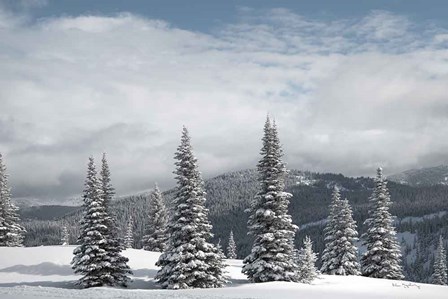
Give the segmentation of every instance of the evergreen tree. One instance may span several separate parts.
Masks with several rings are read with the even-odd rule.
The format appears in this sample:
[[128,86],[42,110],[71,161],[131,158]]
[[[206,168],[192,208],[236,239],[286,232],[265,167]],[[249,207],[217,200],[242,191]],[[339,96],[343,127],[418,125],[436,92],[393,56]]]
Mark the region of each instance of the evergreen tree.
[[255,239],[250,253],[244,260],[242,272],[247,275],[249,280],[253,282],[284,281],[297,281],[296,265],[294,259],[294,248],[293,241],[297,227],[293,225],[288,210],[289,199],[292,195],[283,191],[286,172],[285,166],[281,159],[283,155],[276,127],[267,117],[264,129],[263,145],[261,151],[262,157],[258,164],[260,190],[254,199],[249,210],[251,213],[248,223],[249,234],[253,235]]
[[212,235],[211,231],[212,227],[208,219],[208,211],[205,207],[205,193],[201,176],[198,170],[197,161],[193,154],[188,131],[184,126],[180,145],[175,155],[176,175],[177,184],[170,222],[168,224],[169,241],[167,247],[160,257],[156,265],[161,267],[155,278],[163,288],[177,289],[192,288],[209,288],[220,287],[226,282],[223,271],[224,264],[216,246],[208,242]]
[[69,245],[69,233],[67,227],[68,226],[63,226],[62,230],[62,234],[61,243],[63,246],[68,245]]
[[162,195],[157,185],[156,185],[150,197],[148,218],[145,229],[145,234],[143,237],[143,246],[144,250],[153,251],[163,252],[166,246],[167,238],[167,213],[163,199]]
[[105,217],[104,221],[107,233],[105,234],[106,244],[106,250],[111,262],[109,270],[115,285],[126,287],[130,279],[127,274],[133,274],[127,264],[129,260],[125,257],[121,253],[124,248],[122,239],[119,238],[115,215],[114,215],[110,206],[115,192],[111,182],[111,175],[105,152],[103,153],[102,160],[102,165],[99,180],[101,188],[101,193],[102,203],[107,216]]
[[332,195],[332,201],[330,205],[330,213],[327,219],[327,223],[324,230],[325,242],[325,248],[322,255],[322,263],[321,272],[326,274],[335,275],[360,275],[360,266],[357,257],[357,248],[354,244],[357,240],[356,222],[353,219],[351,208],[347,200],[341,200],[339,191],[336,186]]
[[319,273],[315,265],[317,258],[316,254],[312,248],[312,242],[307,235],[304,240],[304,245],[297,253],[296,261],[297,265],[298,280],[303,283],[310,283],[317,277]]
[[94,161],[91,156],[89,159],[87,175],[83,197],[84,216],[81,223],[82,231],[77,243],[81,243],[74,251],[74,257],[72,261],[72,267],[76,274],[82,275],[78,283],[82,288],[94,287],[106,285],[110,286],[114,285],[114,279],[109,270],[109,267],[112,262],[106,248],[107,242],[106,238],[108,231],[106,224],[107,215],[101,194],[101,186],[98,180]]
[[11,198],[11,192],[9,187],[8,180],[7,170],[5,165],[3,161],[2,155],[0,153],[0,246],[15,247],[22,246],[24,235],[26,231],[23,226],[19,225],[20,220],[18,214],[18,208],[12,203]]
[[132,216],[130,216],[128,222],[125,239],[124,243],[126,248],[133,248],[134,241],[133,234],[133,220]]
[[227,258],[232,259],[236,259],[237,257],[237,251],[236,244],[234,240],[233,231],[231,231],[229,237],[227,249]]
[[363,234],[364,244],[368,248],[361,259],[362,271],[362,275],[375,278],[396,279],[403,279],[401,263],[401,256],[400,246],[397,240],[395,229],[393,226],[393,218],[389,211],[391,203],[390,196],[387,187],[387,183],[383,176],[381,168],[378,168],[375,181],[376,185],[370,200],[371,205],[369,211],[369,218],[364,222],[367,226],[367,232]]
[[447,285],[448,281],[447,264],[446,251],[444,247],[443,240],[442,236],[439,237],[439,242],[436,253],[435,257],[434,266],[434,270],[433,274],[431,278],[431,282],[434,284],[443,285]]

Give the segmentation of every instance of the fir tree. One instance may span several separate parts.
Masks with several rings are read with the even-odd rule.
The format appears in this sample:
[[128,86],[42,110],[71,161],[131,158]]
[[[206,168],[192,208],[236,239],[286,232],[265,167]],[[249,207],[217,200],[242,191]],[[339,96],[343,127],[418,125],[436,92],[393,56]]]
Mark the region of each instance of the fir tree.
[[368,248],[361,259],[362,271],[362,275],[375,278],[396,279],[403,279],[401,263],[401,256],[400,246],[397,240],[395,229],[393,226],[393,218],[389,211],[391,203],[390,196],[386,185],[387,183],[383,176],[381,168],[378,168],[375,181],[376,185],[370,200],[371,205],[369,211],[369,218],[364,222],[367,226],[367,232],[363,234],[364,244]]
[[163,252],[166,246],[167,238],[167,213],[163,199],[162,195],[157,185],[156,185],[150,197],[148,218],[145,229],[145,234],[143,237],[143,246],[144,250],[153,251]]
[[132,216],[130,216],[128,221],[125,238],[124,242],[126,248],[133,248],[134,241],[133,234],[133,220]]
[[61,243],[63,246],[68,245],[69,245],[70,241],[69,243],[69,233],[67,227],[68,226],[63,226],[62,230],[62,234]]
[[107,216],[104,220],[107,232],[105,236],[106,241],[105,248],[110,258],[111,263],[109,268],[110,274],[113,277],[114,285],[126,287],[130,279],[127,275],[132,273],[127,263],[129,260],[125,257],[121,253],[124,248],[122,239],[119,238],[115,215],[114,215],[110,206],[115,192],[111,182],[111,175],[105,152],[103,153],[102,160],[102,165],[99,180],[101,188],[101,195],[103,206]]
[[3,161],[2,155],[0,153],[0,246],[15,247],[22,246],[24,235],[26,231],[23,226],[19,225],[20,220],[18,214],[18,208],[12,203],[11,198],[11,192],[9,187],[8,180],[7,170],[5,165]]
[[325,248],[322,255],[322,263],[321,272],[326,274],[335,275],[360,275],[360,266],[357,257],[357,248],[354,244],[357,240],[356,222],[353,219],[351,208],[347,200],[341,200],[339,191],[336,186],[332,195],[332,201],[330,207],[330,213],[328,217],[326,226],[324,230],[325,240]]
[[284,281],[297,281],[296,266],[294,259],[294,251],[293,241],[297,227],[293,225],[288,210],[289,199],[292,195],[283,191],[286,172],[285,166],[281,159],[282,151],[276,126],[271,124],[269,118],[265,122],[263,142],[261,153],[262,157],[258,164],[260,190],[251,205],[248,225],[249,233],[255,237],[251,252],[244,260],[242,272],[247,275],[249,280],[253,282]]
[[156,265],[161,267],[155,278],[163,288],[177,289],[192,288],[208,288],[221,287],[225,282],[223,261],[216,247],[208,241],[212,236],[211,231],[212,227],[208,219],[208,211],[205,207],[205,193],[201,176],[198,170],[197,161],[193,154],[189,135],[187,130],[184,126],[180,145],[175,155],[176,175],[177,184],[171,217],[168,227],[169,239],[167,247],[160,257]]
[[319,273],[315,265],[317,258],[316,254],[312,248],[312,242],[307,235],[304,240],[304,246],[297,252],[297,256],[296,258],[298,278],[300,282],[305,283],[310,283],[317,277]]
[[232,259],[236,259],[237,257],[237,251],[236,244],[234,240],[233,231],[230,231],[230,232],[227,249],[227,258]]
[[94,287],[106,285],[110,286],[114,285],[114,279],[109,270],[111,260],[106,249],[107,242],[106,238],[108,231],[106,224],[107,215],[101,194],[101,187],[97,177],[97,174],[93,158],[89,158],[87,175],[83,197],[84,216],[81,223],[81,234],[78,240],[79,245],[74,251],[74,257],[72,261],[72,267],[76,274],[82,275],[78,283],[82,288]]
[[439,237],[439,242],[436,253],[434,263],[434,270],[433,274],[431,278],[431,282],[434,284],[443,285],[447,285],[448,281],[447,264],[446,251],[444,247],[443,240],[442,236]]

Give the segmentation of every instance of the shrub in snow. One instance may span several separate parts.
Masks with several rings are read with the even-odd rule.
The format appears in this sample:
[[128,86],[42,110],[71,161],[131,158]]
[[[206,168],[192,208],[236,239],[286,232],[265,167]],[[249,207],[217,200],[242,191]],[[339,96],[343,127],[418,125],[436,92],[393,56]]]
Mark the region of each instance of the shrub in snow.
[[229,237],[227,249],[227,258],[232,259],[236,259],[237,257],[237,251],[236,244],[234,240],[233,231],[231,231]]
[[284,191],[284,183],[286,172],[285,166],[281,159],[283,155],[276,126],[268,118],[265,124],[263,142],[261,153],[262,157],[257,166],[259,176],[260,190],[254,199],[249,210],[250,214],[248,224],[249,233],[255,237],[250,254],[244,260],[242,272],[246,274],[249,280],[253,282],[282,281],[297,281],[296,266],[294,259],[294,250],[293,241],[297,228],[292,222],[291,217],[288,213],[289,198],[293,195]]
[[62,231],[62,233],[61,244],[65,246],[65,245],[69,245],[69,234],[68,230],[66,226],[63,226]]
[[332,195],[332,201],[330,205],[330,211],[324,231],[325,248],[322,254],[322,261],[321,272],[325,274],[336,275],[360,275],[360,267],[357,256],[357,248],[354,244],[358,239],[357,237],[356,224],[353,218],[351,208],[347,200],[341,200],[339,191],[336,186]]
[[319,272],[315,265],[317,258],[316,254],[312,248],[312,242],[307,235],[304,240],[304,246],[297,252],[296,259],[297,266],[298,280],[303,283],[311,283],[318,276]]
[[167,240],[167,214],[165,206],[162,195],[157,185],[156,185],[150,197],[148,219],[145,228],[145,234],[142,240],[144,250],[161,252],[165,249]]
[[367,232],[363,234],[364,244],[368,248],[361,259],[362,275],[375,278],[396,279],[403,279],[401,263],[401,256],[400,246],[397,240],[395,229],[393,226],[393,218],[389,211],[391,202],[387,187],[387,183],[383,176],[381,168],[378,168],[375,181],[376,185],[370,200],[369,218],[364,223],[368,226]]
[[170,220],[168,224],[169,241],[167,247],[160,257],[156,265],[161,267],[155,278],[163,288],[177,289],[194,288],[209,288],[220,287],[226,282],[223,272],[224,266],[222,258],[215,245],[208,241],[212,236],[211,231],[212,227],[208,219],[208,211],[205,207],[205,195],[202,178],[198,170],[197,161],[193,154],[187,129],[184,126],[180,145],[175,155],[176,174],[177,186]]
[[443,240],[442,236],[440,236],[438,245],[435,257],[434,266],[434,270],[433,274],[431,278],[431,281],[433,284],[446,285],[448,284],[447,269],[447,264],[446,251],[444,247]]

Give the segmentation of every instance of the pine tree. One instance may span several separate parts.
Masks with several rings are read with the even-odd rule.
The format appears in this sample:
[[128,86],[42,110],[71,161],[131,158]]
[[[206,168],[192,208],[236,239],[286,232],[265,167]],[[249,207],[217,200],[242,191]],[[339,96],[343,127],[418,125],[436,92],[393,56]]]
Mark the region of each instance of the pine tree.
[[111,260],[106,248],[107,244],[106,238],[108,231],[106,224],[107,215],[101,194],[101,187],[97,176],[94,160],[91,156],[89,159],[87,175],[83,197],[84,216],[81,223],[81,234],[78,240],[79,245],[74,251],[74,257],[72,261],[72,267],[76,273],[82,275],[78,283],[82,288],[94,287],[106,285],[110,286],[114,285],[114,279],[109,270]]
[[435,257],[434,266],[434,270],[433,274],[431,278],[431,282],[434,284],[443,285],[447,285],[448,281],[447,264],[446,251],[444,247],[443,240],[442,236],[439,237],[439,242],[436,253]]
[[2,155],[0,153],[0,246],[15,247],[22,246],[24,235],[26,231],[23,226],[19,225],[20,220],[18,214],[18,208],[12,203],[11,198],[11,192],[9,187],[8,180],[7,170],[5,165],[3,161]]
[[145,229],[145,234],[142,241],[144,250],[161,252],[165,249],[168,236],[167,235],[167,213],[165,205],[163,199],[162,195],[157,185],[156,185],[150,197],[148,218]]
[[208,219],[208,211],[205,207],[205,193],[201,176],[198,170],[197,161],[193,154],[189,135],[187,130],[184,126],[180,145],[175,155],[176,175],[177,184],[171,217],[168,226],[169,239],[167,247],[160,257],[156,265],[161,267],[155,278],[163,288],[177,289],[194,288],[208,288],[221,287],[225,282],[223,261],[216,247],[207,241],[212,237],[211,231],[212,227]]
[[336,186],[332,195],[332,201],[330,205],[330,213],[327,219],[327,223],[324,230],[325,240],[325,248],[322,255],[322,263],[321,272],[326,274],[335,275],[360,275],[360,266],[357,257],[357,248],[354,244],[357,240],[356,222],[353,219],[351,207],[350,206],[348,200],[341,200],[339,191]]
[[63,246],[68,245],[69,245],[69,233],[67,227],[68,226],[63,226],[62,230],[62,234],[61,243]]
[[133,248],[134,241],[133,234],[133,220],[132,216],[130,216],[128,222],[127,228],[126,230],[125,241],[124,241],[126,249],[127,248]]
[[104,219],[107,231],[105,236],[106,242],[106,250],[111,262],[109,270],[114,282],[114,285],[126,287],[130,279],[127,275],[132,273],[128,265],[128,258],[124,257],[121,252],[125,249],[123,243],[122,239],[119,238],[115,215],[114,215],[110,206],[115,192],[111,182],[111,175],[105,152],[103,153],[102,160],[102,165],[99,180],[101,188],[101,193],[102,201],[107,217]]
[[298,280],[303,283],[311,283],[314,279],[318,277],[319,272],[315,265],[317,258],[316,254],[312,248],[312,242],[307,235],[304,240],[304,245],[297,253],[296,261],[298,269]]
[[261,151],[262,157],[258,164],[260,190],[251,205],[248,225],[249,233],[255,237],[251,252],[244,260],[242,272],[247,275],[249,280],[253,282],[284,281],[297,281],[296,265],[294,259],[294,248],[293,241],[297,227],[293,225],[288,210],[289,199],[292,195],[283,191],[286,172],[285,166],[281,159],[283,155],[276,127],[267,117],[264,129],[263,145]]
[[397,240],[395,229],[393,226],[393,218],[389,211],[391,203],[390,196],[388,192],[386,180],[383,178],[382,169],[378,168],[375,181],[376,185],[370,200],[371,205],[369,211],[369,217],[365,222],[368,228],[366,233],[362,235],[367,249],[361,259],[362,275],[375,278],[396,279],[403,279],[401,263],[401,256],[400,246]]
[[237,251],[236,244],[234,240],[233,231],[231,231],[229,237],[227,249],[227,258],[232,259],[236,259],[237,257]]

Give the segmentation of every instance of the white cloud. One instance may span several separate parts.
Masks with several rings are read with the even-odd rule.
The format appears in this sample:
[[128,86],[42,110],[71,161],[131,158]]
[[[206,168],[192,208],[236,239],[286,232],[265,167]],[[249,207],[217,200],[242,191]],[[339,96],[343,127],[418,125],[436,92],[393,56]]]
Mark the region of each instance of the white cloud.
[[70,196],[81,190],[87,157],[93,153],[97,158],[103,149],[108,152],[115,186],[122,194],[151,187],[156,180],[164,187],[172,186],[173,155],[178,142],[181,126],[185,124],[190,128],[196,152],[205,177],[231,170],[255,166],[259,150],[262,127],[267,111],[277,119],[289,167],[322,171],[336,171],[358,176],[372,173],[375,166],[383,164],[389,172],[425,164],[447,162],[448,156],[431,154],[446,151],[448,146],[442,137],[447,131],[447,51],[439,46],[444,29],[427,31],[404,17],[378,11],[359,19],[328,21],[312,20],[283,9],[265,12],[242,8],[239,22],[214,29],[212,35],[175,28],[165,22],[128,14],[50,18],[33,23],[18,21],[23,17],[0,13],[0,23],[4,29],[0,31],[0,125],[0,150],[5,152],[17,196],[59,197]]

